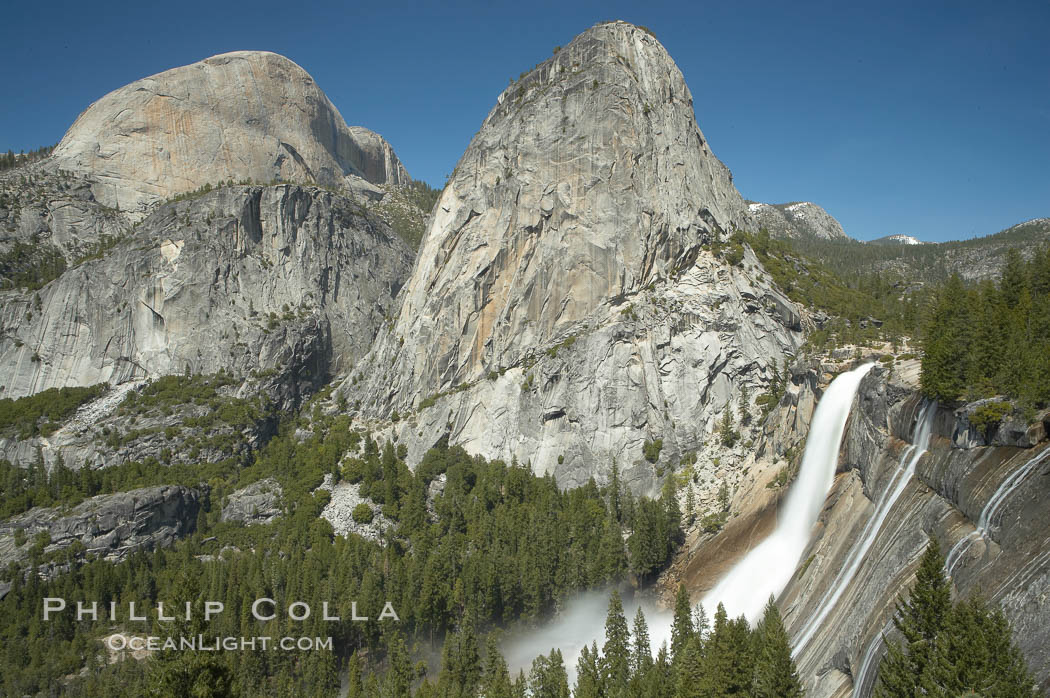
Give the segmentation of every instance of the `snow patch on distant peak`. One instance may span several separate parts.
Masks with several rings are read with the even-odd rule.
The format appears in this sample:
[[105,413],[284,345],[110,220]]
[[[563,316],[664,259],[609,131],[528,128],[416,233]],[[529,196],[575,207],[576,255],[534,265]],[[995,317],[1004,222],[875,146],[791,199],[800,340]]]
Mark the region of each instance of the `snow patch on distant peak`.
[[887,237],[887,240],[905,245],[922,245],[924,242],[912,236],[904,234],[895,234]]

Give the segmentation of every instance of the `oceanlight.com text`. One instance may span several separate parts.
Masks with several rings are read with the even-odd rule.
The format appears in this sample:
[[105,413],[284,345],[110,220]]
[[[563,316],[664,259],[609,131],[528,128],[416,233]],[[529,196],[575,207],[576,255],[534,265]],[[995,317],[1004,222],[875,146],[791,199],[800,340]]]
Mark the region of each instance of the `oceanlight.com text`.
[[126,650],[155,652],[168,650],[173,651],[194,651],[199,652],[259,650],[308,651],[322,650],[333,651],[333,642],[331,637],[293,637],[289,636],[274,638],[268,636],[242,637],[227,636],[223,637],[207,637],[203,635],[171,637],[150,636],[146,637],[130,636],[115,634],[105,640],[106,646],[111,650],[117,652]]

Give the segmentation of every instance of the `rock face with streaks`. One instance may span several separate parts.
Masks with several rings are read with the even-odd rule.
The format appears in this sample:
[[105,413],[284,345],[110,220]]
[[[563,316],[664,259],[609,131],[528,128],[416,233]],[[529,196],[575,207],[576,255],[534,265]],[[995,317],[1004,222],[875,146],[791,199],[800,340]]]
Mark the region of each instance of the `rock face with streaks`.
[[[636,490],[649,490],[666,464],[699,447],[743,384],[760,393],[773,365],[800,344],[799,311],[771,285],[754,256],[741,249],[735,264],[716,254],[714,245],[747,222],[747,210],[727,169],[712,153],[694,118],[692,96],[673,60],[649,32],[621,21],[594,26],[504,90],[460,161],[433,214],[394,326],[383,331],[359,374],[365,381],[362,416],[391,419],[412,460],[448,432],[451,442],[486,456],[530,460],[535,470],[554,473],[562,485],[580,484],[592,475],[605,476],[615,458]],[[659,438],[664,442],[660,465],[643,461],[642,443]]]
[[[1015,639],[1044,691],[1050,686],[1050,538],[1043,519],[1050,502],[1050,445],[1044,440],[1027,447],[966,443],[961,437],[969,429],[965,407],[955,412],[935,405],[928,451],[916,463],[914,477],[904,478],[921,412],[920,396],[888,381],[884,369],[875,369],[862,384],[843,442],[841,473],[829,497],[806,558],[811,558],[779,599],[792,641],[809,640],[796,647],[799,670],[807,686],[807,696],[871,696],[879,660],[884,651],[881,633],[891,633],[895,599],[913,583],[918,562],[929,536],[937,537],[947,561],[956,596],[965,597],[978,593],[1002,608],[1015,629]],[[808,624],[824,610],[823,620],[810,629]],[[888,495],[899,487],[901,492],[895,501]],[[864,555],[859,554],[867,538],[871,542]],[[877,524],[881,511],[886,510],[881,526]],[[1042,433],[1044,416],[1035,431]]]
[[350,128],[310,75],[288,58],[263,51],[239,51],[220,55],[144,78],[105,95],[82,113],[53,152],[53,160],[59,169],[89,176],[93,195],[105,205],[140,214],[148,204],[219,182],[248,180],[264,183],[279,180],[344,188],[356,177],[370,184],[405,184],[410,178],[386,140],[365,128]]
[[225,187],[204,195],[160,206],[99,258],[82,261],[34,294],[1,290],[0,382],[4,397],[20,397],[52,387],[123,382],[172,373],[212,373],[224,370],[243,376],[255,371],[275,373],[283,382],[282,402],[292,405],[339,367],[339,362],[364,353],[406,279],[412,254],[400,237],[351,198],[314,187],[279,185]]
[[[1044,691],[1050,687],[1050,536],[1041,522],[1050,503],[1050,445],[1044,435],[1050,416],[1043,414],[1021,431],[1010,417],[989,437],[975,436],[967,417],[974,404],[953,411],[938,405],[930,408],[928,450],[916,461],[913,476],[905,477],[912,458],[923,404],[918,392],[918,360],[897,361],[891,372],[881,363],[864,379],[853,405],[842,443],[838,474],[801,565],[778,600],[795,651],[800,676],[809,696],[870,697],[884,647],[880,635],[893,632],[891,618],[897,598],[911,586],[918,563],[930,535],[937,537],[947,561],[957,598],[979,593],[1002,607],[1015,629],[1014,637]],[[662,585],[673,592],[683,581],[696,602],[719,581],[746,552],[775,529],[786,488],[770,487],[775,474],[800,455],[805,440],[822,436],[808,432],[810,419],[831,374],[851,367],[852,357],[838,363],[828,357],[828,363],[795,362],[783,398],[764,421],[753,450],[738,465],[747,475],[726,478],[733,493],[730,521],[717,536],[692,531]],[[1006,445],[1020,430],[1027,440],[1025,446]]]

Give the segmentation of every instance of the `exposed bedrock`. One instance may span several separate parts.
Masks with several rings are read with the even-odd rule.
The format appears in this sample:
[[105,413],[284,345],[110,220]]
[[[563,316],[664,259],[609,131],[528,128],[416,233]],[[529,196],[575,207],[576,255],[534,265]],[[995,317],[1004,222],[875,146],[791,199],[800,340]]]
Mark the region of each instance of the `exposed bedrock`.
[[272,371],[281,377],[281,401],[290,406],[339,368],[338,361],[363,355],[405,281],[412,258],[407,246],[384,224],[367,215],[352,199],[311,186],[231,186],[199,197],[160,206],[134,229],[133,233],[98,259],[86,260],[40,290],[37,298],[14,291],[1,292],[0,379],[4,397],[20,397],[52,387],[126,382],[170,373],[228,371],[236,375]]
[[[173,544],[178,539],[193,532],[201,505],[201,492],[182,486],[159,486],[93,497],[70,509],[37,507],[0,523],[0,566],[23,562],[31,556],[31,548],[43,537],[46,542],[40,554],[53,557],[39,568],[43,575],[57,574],[69,565],[69,560],[54,559],[54,555],[68,550],[73,561],[88,556],[120,561],[135,552]],[[19,545],[20,537],[24,534],[26,541]]]
[[238,50],[144,78],[109,93],[88,107],[78,118],[55,149],[52,160],[58,168],[87,176],[97,200],[135,216],[141,214],[149,204],[217,182],[249,180],[262,183],[278,180],[351,188],[355,178],[370,184],[406,184],[410,178],[387,142],[380,135],[359,127],[350,127],[309,74],[291,60],[271,52]]
[[[910,586],[928,535],[936,536],[948,561],[956,595],[965,596],[979,592],[1002,608],[1015,627],[1015,638],[1044,690],[1050,686],[1050,531],[1043,520],[1050,501],[1050,450],[1045,440],[1030,448],[979,445],[959,448],[960,432],[968,428],[964,408],[957,413],[936,405],[928,451],[917,460],[914,477],[905,480],[903,471],[916,452],[913,443],[922,400],[913,392],[894,389],[880,369],[864,381],[843,442],[841,473],[827,502],[804,565],[780,598],[788,630],[796,641],[809,639],[798,650],[799,669],[812,696],[850,696],[855,681],[862,684],[859,695],[869,696],[882,649],[878,636],[887,631],[896,598]],[[881,512],[885,517],[880,527],[871,526]],[[866,554],[858,555],[867,541]]]
[[394,324],[383,329],[370,354],[343,389],[358,400],[365,420],[387,420],[414,459],[445,434],[475,454],[524,461],[568,486],[608,474],[614,457],[636,491],[649,491],[658,479],[654,466],[641,458],[644,441],[663,439],[660,467],[702,444],[717,418],[747,385],[753,398],[767,386],[772,367],[801,344],[801,312],[775,288],[750,251],[734,264],[713,256],[711,245],[750,219],[727,168],[712,153],[695,120],[692,96],[673,60],[650,33],[623,22],[611,22],[586,31],[502,92],[457,166],[434,211]]

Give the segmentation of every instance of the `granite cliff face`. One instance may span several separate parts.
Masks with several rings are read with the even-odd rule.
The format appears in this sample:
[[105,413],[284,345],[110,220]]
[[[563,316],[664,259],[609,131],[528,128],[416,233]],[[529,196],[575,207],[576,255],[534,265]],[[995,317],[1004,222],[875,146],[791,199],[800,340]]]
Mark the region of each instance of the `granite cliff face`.
[[787,238],[814,238],[832,240],[849,239],[839,222],[820,206],[809,202],[799,202],[783,204],[771,204],[748,202],[748,208],[754,220],[753,227],[755,231],[766,228],[772,237]]
[[643,441],[662,438],[667,462],[699,446],[741,385],[762,386],[773,364],[800,344],[799,311],[772,286],[751,254],[731,264],[713,254],[713,245],[747,222],[747,211],[727,169],[712,153],[695,121],[692,96],[672,59],[649,32],[618,21],[591,28],[503,91],[460,161],[433,214],[393,327],[383,331],[370,355],[349,381],[358,395],[365,380],[361,414],[367,418],[395,418],[393,427],[415,458],[447,432],[453,442],[485,456],[530,460],[535,470],[555,473],[563,486],[581,482],[608,469],[614,457],[641,490],[654,485],[653,466],[640,460]]
[[[390,146],[376,133],[347,125],[309,75],[290,60],[267,52],[234,52],[146,78],[108,94],[85,110],[48,159],[0,177],[0,275],[7,290],[0,291],[0,396],[15,398],[54,387],[139,381],[166,374],[229,372],[242,378],[254,373],[273,377],[267,389],[285,408],[294,408],[301,399],[366,352],[408,275],[412,253],[375,202],[400,201],[399,187],[411,181]],[[30,293],[17,287],[43,268],[58,278]],[[274,179],[293,180],[296,184],[231,184],[246,180],[269,182]]]
[[55,149],[52,159],[57,168],[89,177],[94,196],[105,205],[138,215],[150,203],[220,182],[248,180],[265,183],[275,179],[340,188],[349,187],[355,178],[374,185],[405,185],[410,178],[386,140],[364,128],[350,128],[310,75],[289,59],[269,52],[240,51],[223,54],[147,77],[107,94],[82,113]]
[[[1009,418],[987,439],[968,423],[973,404],[954,410],[923,402],[917,391],[918,360],[897,361],[891,370],[880,364],[865,378],[854,401],[840,451],[839,472],[798,570],[778,600],[808,696],[870,697],[884,647],[882,633],[893,636],[892,617],[895,601],[914,583],[914,573],[930,535],[939,540],[957,598],[979,593],[1002,608],[1015,629],[1014,636],[1043,691],[1050,687],[1050,536],[1040,521],[1050,501],[1050,448],[1046,413],[1030,424]],[[774,478],[798,456],[806,439],[821,437],[809,431],[809,421],[831,375],[852,365],[826,356],[826,363],[796,362],[782,400],[765,421],[752,449],[736,466],[730,521],[714,536],[693,528],[662,584],[671,597],[681,581],[698,601],[755,545],[775,530],[786,489],[775,485]],[[928,421],[929,441],[920,438],[923,416]]]
[[124,382],[173,373],[213,373],[224,369],[238,375],[275,369],[289,378],[289,404],[295,404],[300,394],[320,385],[343,359],[364,353],[407,276],[412,255],[402,240],[353,200],[312,186],[229,186],[202,196],[160,206],[99,259],[90,259],[74,266],[34,295],[13,290],[2,293],[0,356],[0,383],[5,397],[20,397],[52,387]]

